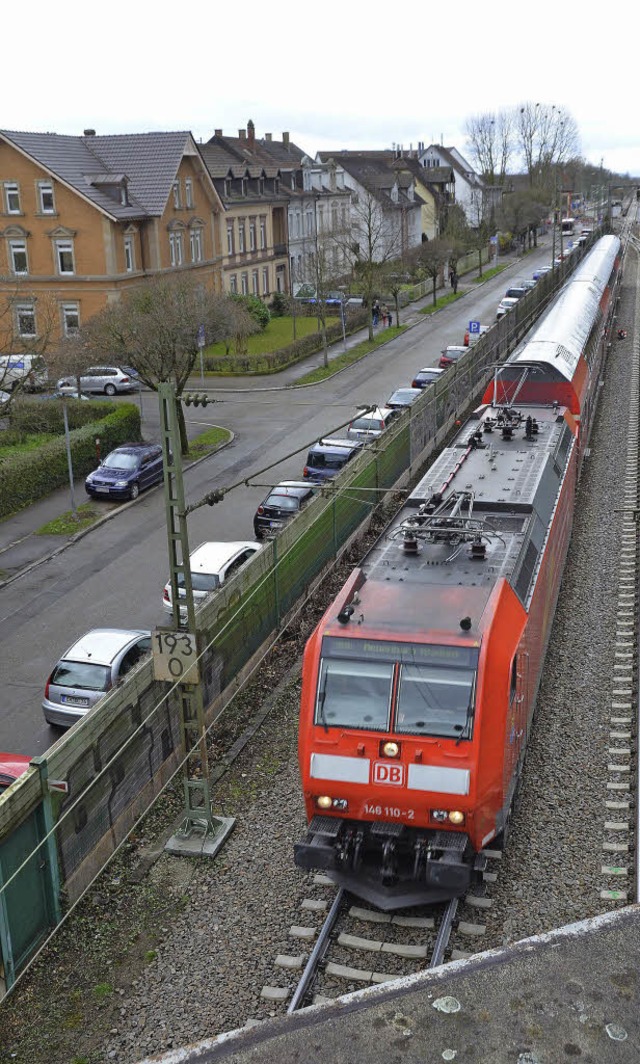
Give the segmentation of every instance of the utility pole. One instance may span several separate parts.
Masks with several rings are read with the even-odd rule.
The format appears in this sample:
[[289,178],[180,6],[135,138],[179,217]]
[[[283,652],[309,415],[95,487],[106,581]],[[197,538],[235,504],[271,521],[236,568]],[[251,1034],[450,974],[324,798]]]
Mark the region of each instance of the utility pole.
[[[189,512],[205,502],[218,501],[222,496],[216,493],[192,507],[185,507],[181,449],[175,393],[172,384],[164,382],[158,385],[161,435],[164,465],[164,488],[172,602],[172,628],[156,628],[153,639],[154,670],[156,678],[179,684],[180,720],[182,747],[185,757],[183,768],[184,806],[182,825],[164,846],[170,853],[214,856],[234,826],[234,818],[217,818],[212,815],[203,692],[199,677],[198,659],[199,649],[190,565],[190,556],[186,518]],[[186,611],[186,618],[182,616],[181,607]]]

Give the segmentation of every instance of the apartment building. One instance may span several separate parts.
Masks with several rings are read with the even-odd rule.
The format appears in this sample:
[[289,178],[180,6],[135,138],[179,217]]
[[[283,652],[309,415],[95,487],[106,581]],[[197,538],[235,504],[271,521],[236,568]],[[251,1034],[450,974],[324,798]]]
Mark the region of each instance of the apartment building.
[[36,342],[44,329],[45,305],[49,314],[54,307],[53,339],[76,332],[81,325],[130,286],[156,274],[180,270],[189,271],[221,291],[219,217],[224,209],[194,139],[189,131],[103,136],[86,129],[82,137],[1,130],[0,135],[0,299],[11,314],[3,314],[3,350],[11,349],[7,333],[13,331],[16,348],[23,350]]

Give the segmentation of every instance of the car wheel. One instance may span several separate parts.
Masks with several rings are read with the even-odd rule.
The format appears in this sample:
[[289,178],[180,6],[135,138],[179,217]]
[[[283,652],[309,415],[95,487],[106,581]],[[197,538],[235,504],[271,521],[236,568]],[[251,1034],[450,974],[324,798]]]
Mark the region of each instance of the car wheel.
[[130,499],[135,500],[139,495],[139,485],[136,483],[132,483],[130,490]]
[[105,394],[109,396],[114,396],[116,393],[116,387],[112,384],[107,384],[104,389]]

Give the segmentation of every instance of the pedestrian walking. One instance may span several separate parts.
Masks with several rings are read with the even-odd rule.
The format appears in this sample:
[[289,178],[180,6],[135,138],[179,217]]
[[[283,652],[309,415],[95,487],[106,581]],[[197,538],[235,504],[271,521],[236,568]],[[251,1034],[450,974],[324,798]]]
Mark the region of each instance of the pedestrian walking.
[[379,324],[380,309],[379,300],[375,299],[372,305],[372,323],[375,328]]
[[454,294],[457,294],[458,282],[458,277],[457,273],[454,269],[450,276],[451,284]]
[[388,314],[388,327],[391,327],[393,323],[393,316],[391,311],[389,311]]
[[382,322],[383,327],[386,327],[387,323],[388,315],[388,308],[384,303],[381,308],[381,312]]

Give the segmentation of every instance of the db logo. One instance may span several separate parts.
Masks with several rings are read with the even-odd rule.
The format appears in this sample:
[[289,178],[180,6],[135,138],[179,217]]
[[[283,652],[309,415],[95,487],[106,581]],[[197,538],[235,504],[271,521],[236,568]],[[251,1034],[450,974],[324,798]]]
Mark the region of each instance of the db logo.
[[373,767],[373,782],[383,784],[398,786],[402,786],[405,781],[404,777],[405,773],[404,765],[396,763],[382,762],[374,762]]

